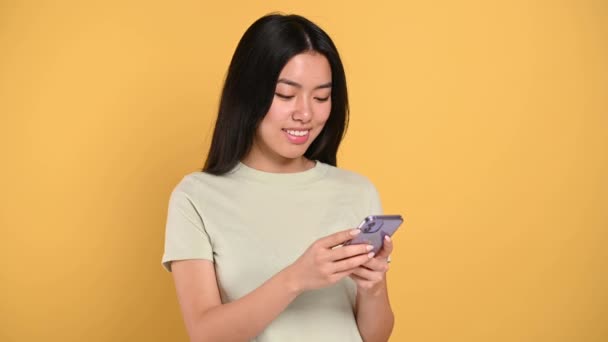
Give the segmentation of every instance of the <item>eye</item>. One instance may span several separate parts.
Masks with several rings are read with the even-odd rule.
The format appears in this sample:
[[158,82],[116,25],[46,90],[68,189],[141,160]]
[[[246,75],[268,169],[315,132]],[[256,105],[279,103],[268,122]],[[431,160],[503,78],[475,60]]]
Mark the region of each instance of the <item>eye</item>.
[[315,101],[316,100],[319,102],[324,102],[329,101],[327,100],[331,97],[329,96],[322,98],[318,97],[315,97]]
[[276,96],[282,99],[287,100],[291,99],[295,96],[290,95],[286,95],[278,93],[275,93]]

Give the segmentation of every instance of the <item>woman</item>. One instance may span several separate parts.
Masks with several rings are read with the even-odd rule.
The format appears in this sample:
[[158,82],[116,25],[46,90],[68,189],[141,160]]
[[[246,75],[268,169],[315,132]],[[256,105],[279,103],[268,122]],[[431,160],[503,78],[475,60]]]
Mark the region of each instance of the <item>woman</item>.
[[348,120],[347,90],[343,67],[337,51],[330,37],[315,24],[300,16],[269,15],[259,19],[245,32],[236,49],[227,74],[210,151],[203,170],[185,176],[172,193],[169,205],[163,266],[173,274],[179,301],[189,336],[194,341],[387,341],[394,321],[387,294],[385,274],[392,244],[388,238],[378,255],[373,255],[367,245],[339,246],[360,232],[354,228],[365,216],[382,213],[376,188],[365,177],[336,167],[336,154]]

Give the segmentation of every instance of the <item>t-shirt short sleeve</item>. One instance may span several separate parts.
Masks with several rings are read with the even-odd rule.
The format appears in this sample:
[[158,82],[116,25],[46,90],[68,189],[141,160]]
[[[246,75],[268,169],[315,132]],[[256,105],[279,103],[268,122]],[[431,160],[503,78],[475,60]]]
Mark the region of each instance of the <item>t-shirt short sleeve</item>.
[[165,238],[165,247],[164,254],[162,258],[162,264],[167,271],[171,272],[171,262],[176,260],[203,259],[213,261],[213,251],[210,239],[205,229],[202,217],[193,203],[186,193],[180,190],[176,189],[172,192],[169,202]]

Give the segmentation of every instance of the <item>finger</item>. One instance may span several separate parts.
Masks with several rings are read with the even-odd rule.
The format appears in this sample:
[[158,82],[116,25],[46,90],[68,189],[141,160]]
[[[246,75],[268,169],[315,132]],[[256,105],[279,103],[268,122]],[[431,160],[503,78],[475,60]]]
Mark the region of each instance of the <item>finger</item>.
[[350,278],[354,280],[358,288],[371,288],[374,284],[376,282],[369,281],[365,279],[354,274],[352,274],[351,273]]
[[366,281],[360,277],[356,275],[351,273],[349,276],[357,285],[358,286],[364,282]]
[[388,256],[392,253],[393,249],[393,243],[391,239],[387,234],[384,239],[383,246],[379,253],[378,254],[378,258],[388,258]]
[[332,283],[336,283],[341,280],[341,279],[351,275],[353,271],[353,269],[349,269],[349,270],[338,272],[331,275],[331,281]]
[[341,260],[333,263],[333,272],[335,273],[353,269],[360,266],[374,257],[374,252],[369,252],[371,253],[356,256]]
[[363,267],[360,267],[355,269],[352,273],[352,274],[357,276],[367,281],[372,281],[376,282],[381,280],[384,276],[384,272],[382,270],[381,272],[373,271]]
[[330,260],[336,261],[348,258],[354,256],[362,254],[367,254],[373,249],[373,245],[360,244],[356,244],[358,245],[353,245],[345,246],[338,248],[330,250]]
[[360,229],[347,229],[349,230],[344,230],[330,235],[320,239],[317,241],[321,247],[328,248],[332,248],[352,239],[361,232]]
[[388,268],[388,264],[386,258],[379,257],[375,257],[371,259],[366,263],[361,266],[362,267],[369,269],[373,271],[380,271],[385,272]]
[[364,277],[362,277],[354,273],[352,273],[348,276],[350,277],[358,283],[358,285],[360,285],[365,283],[369,283],[373,282]]

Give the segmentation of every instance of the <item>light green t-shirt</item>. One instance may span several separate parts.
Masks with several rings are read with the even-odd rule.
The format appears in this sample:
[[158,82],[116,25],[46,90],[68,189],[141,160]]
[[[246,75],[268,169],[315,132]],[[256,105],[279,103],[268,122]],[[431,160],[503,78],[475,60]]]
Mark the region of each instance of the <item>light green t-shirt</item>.
[[[274,275],[292,263],[317,239],[342,230],[356,227],[367,216],[382,213],[379,197],[375,187],[368,179],[358,174],[317,161],[312,169],[295,173],[271,173],[257,170],[240,163],[228,174],[216,176],[201,172],[195,172],[185,176],[173,191],[169,203],[164,254],[162,260],[163,266],[170,272],[172,260],[204,259],[213,261],[223,303],[237,300],[257,288]],[[356,287],[351,278],[345,278],[334,286],[301,294],[253,341],[262,342],[333,341],[361,341],[353,311]]]

